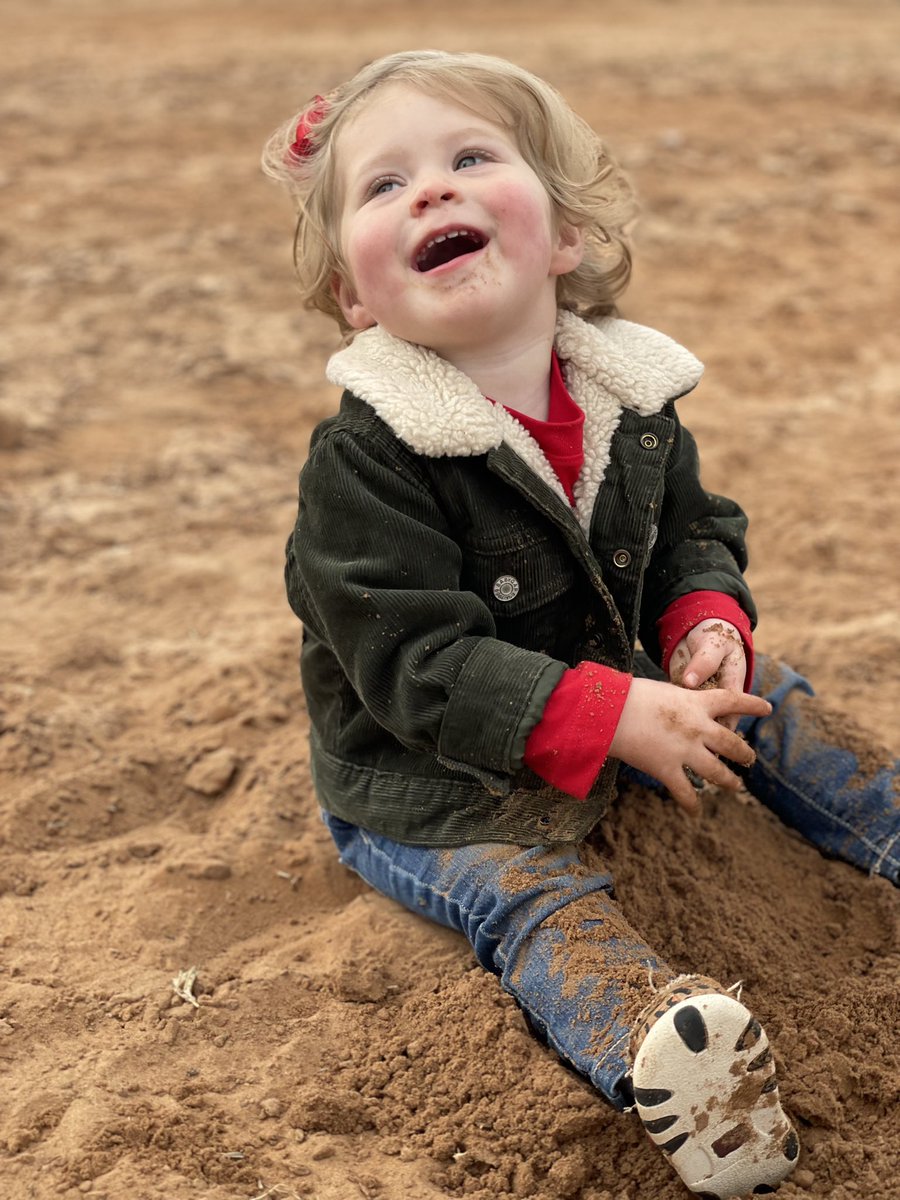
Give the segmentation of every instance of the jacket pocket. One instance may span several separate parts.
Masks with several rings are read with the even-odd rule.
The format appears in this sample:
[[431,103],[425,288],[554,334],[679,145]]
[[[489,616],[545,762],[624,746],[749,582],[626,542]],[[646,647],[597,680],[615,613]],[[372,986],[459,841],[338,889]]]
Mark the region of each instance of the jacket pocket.
[[564,610],[566,596],[574,587],[576,575],[575,565],[567,549],[552,538],[536,536],[528,529],[520,533],[508,532],[506,536],[467,541],[463,551],[464,571],[461,587],[478,594],[499,624],[538,614],[543,610]]

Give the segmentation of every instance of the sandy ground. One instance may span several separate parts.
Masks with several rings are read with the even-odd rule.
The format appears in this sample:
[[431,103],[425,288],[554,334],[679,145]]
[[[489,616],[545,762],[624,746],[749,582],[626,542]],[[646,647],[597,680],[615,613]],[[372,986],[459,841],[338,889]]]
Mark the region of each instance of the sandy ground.
[[[263,139],[311,93],[327,89],[371,55],[422,44],[500,52],[544,73],[613,143],[644,197],[635,280],[623,313],[685,341],[709,366],[703,385],[681,408],[701,443],[707,486],[738,496],[752,515],[752,582],[762,611],[758,645],[789,658],[865,728],[894,738],[898,705],[897,521],[900,10],[894,3],[615,3],[439,5],[141,0],[7,0],[2,108],[2,398],[0,402],[0,689],[0,1191],[5,1198],[411,1200],[674,1200],[686,1194],[631,1118],[616,1116],[526,1033],[522,1018],[461,941],[376,896],[337,864],[314,811],[296,666],[298,629],[281,593],[282,546],[294,516],[296,479],[312,426],[337,403],[322,374],[336,335],[298,309],[291,280],[289,203],[256,169]],[[778,1050],[783,1096],[802,1133],[803,1160],[783,1196],[883,1200],[898,1196],[898,904],[890,886],[820,857],[751,802],[712,796],[697,826],[646,794],[627,795],[603,827],[624,905],[673,964],[743,981]],[[172,977],[195,966],[198,1008],[173,994]]]

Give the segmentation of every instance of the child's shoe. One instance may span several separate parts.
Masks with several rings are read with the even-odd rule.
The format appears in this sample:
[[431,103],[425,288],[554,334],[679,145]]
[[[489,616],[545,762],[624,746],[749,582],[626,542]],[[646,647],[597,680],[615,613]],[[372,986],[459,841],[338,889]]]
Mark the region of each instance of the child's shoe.
[[771,1051],[765,1032],[745,1007],[711,980],[692,976],[675,979],[637,1021],[631,1042],[636,1109],[650,1137],[665,1153],[688,1188],[708,1200],[773,1192],[795,1165],[800,1151],[797,1135],[781,1108]]

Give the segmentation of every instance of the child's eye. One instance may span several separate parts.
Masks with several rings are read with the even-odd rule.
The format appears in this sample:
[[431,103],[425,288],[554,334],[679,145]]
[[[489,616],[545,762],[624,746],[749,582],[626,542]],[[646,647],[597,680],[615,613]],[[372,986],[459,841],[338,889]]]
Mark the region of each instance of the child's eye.
[[482,162],[487,161],[489,157],[486,152],[480,151],[466,151],[457,158],[455,169],[461,169],[477,165]]
[[366,198],[370,198],[379,195],[387,194],[391,190],[399,185],[399,181],[391,177],[380,177],[373,182],[367,190]]

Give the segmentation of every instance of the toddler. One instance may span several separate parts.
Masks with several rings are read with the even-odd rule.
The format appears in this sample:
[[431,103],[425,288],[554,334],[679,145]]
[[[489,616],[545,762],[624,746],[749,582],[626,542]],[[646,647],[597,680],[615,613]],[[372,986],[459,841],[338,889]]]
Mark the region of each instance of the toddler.
[[481,55],[423,51],[382,58],[290,121],[266,147],[265,169],[290,189],[299,211],[294,254],[304,299],[337,321],[348,343],[329,361],[328,378],[344,390],[339,412],[316,428],[302,475],[299,515],[286,551],[289,602],[303,623],[302,676],[311,721],[312,771],[323,814],[344,862],[387,896],[466,935],[480,961],[517,1000],[533,1029],[617,1108],[632,1110],[690,1190],[709,1197],[772,1192],[798,1161],[799,1139],[782,1109],[767,1036],[738,994],[701,975],[680,975],[642,941],[613,899],[613,881],[579,853],[625,776],[664,788],[685,811],[698,810],[698,785],[745,786],[822,850],[898,880],[900,812],[892,802],[896,765],[861,773],[852,751],[827,744],[807,682],[785,666],[753,655],[754,605],[744,581],[746,517],[734,502],[703,490],[694,440],[679,422],[675,401],[696,386],[703,368],[690,353],[662,334],[618,318],[615,305],[631,271],[625,231],[635,212],[629,184],[599,139],[548,84],[508,62]]

